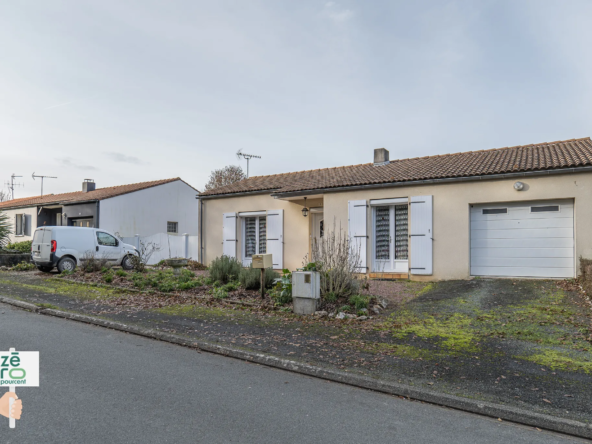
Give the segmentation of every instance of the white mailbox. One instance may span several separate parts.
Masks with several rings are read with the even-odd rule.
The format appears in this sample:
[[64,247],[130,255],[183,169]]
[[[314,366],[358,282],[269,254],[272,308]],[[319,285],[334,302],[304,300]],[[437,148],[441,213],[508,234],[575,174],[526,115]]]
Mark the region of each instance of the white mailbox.
[[320,273],[311,271],[292,272],[292,294],[293,298],[320,299]]

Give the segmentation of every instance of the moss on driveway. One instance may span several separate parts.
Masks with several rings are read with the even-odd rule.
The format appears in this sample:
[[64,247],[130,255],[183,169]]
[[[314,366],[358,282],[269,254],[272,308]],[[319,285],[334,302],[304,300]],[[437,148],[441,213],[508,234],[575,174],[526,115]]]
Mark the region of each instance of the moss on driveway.
[[217,301],[210,304],[205,301],[178,303],[162,295],[163,305],[153,303],[161,296],[150,294],[150,304],[141,305],[143,296],[78,284],[57,284],[40,273],[0,273],[0,294],[40,304],[50,304],[59,308],[182,335],[318,365],[368,375],[375,378],[423,387],[459,396],[510,405],[590,423],[592,416],[592,406],[589,401],[592,394],[590,318],[577,294],[561,290],[556,282],[535,280],[479,280],[442,282],[414,287],[415,298],[403,298],[390,314],[366,322],[303,318],[288,313],[253,311],[248,308]]

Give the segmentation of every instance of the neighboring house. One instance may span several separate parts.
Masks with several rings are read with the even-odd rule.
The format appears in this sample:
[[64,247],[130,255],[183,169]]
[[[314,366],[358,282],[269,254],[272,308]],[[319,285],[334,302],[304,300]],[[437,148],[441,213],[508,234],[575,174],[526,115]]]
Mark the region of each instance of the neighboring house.
[[82,185],[82,191],[17,199],[0,203],[0,210],[4,211],[14,222],[11,238],[11,242],[31,240],[36,227],[60,225],[101,228],[127,238],[139,234],[145,236],[164,232],[197,235],[198,222],[198,206],[195,198],[196,190],[179,178],[163,180],[103,188],[95,188],[95,182],[87,179]]
[[[374,150],[374,163],[256,177],[200,194],[202,261],[206,263],[223,254],[235,256],[248,266],[252,254],[267,252],[273,255],[274,268],[297,269],[310,251],[312,237],[319,238],[334,227],[344,230],[361,251],[361,271],[373,277],[409,277],[413,279],[460,279],[477,276],[570,278],[577,274],[579,257],[592,257],[592,143],[590,138],[390,161],[388,150]],[[302,216],[306,198],[308,217]]]

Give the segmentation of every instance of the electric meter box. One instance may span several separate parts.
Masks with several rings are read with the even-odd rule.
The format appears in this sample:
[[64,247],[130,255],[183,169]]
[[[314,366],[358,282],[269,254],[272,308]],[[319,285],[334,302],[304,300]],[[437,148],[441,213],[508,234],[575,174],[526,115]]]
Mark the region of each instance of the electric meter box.
[[259,269],[265,269],[270,268],[273,266],[272,259],[272,254],[255,254],[253,255],[252,256],[252,268]]

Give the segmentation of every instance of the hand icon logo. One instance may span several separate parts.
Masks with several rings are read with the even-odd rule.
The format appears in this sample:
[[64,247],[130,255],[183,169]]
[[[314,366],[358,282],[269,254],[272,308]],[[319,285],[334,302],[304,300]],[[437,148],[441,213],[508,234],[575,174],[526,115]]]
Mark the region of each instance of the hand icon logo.
[[[6,392],[0,399],[0,415],[18,420],[20,419],[22,411],[22,402],[15,393],[11,392]],[[10,402],[12,399],[12,403]]]

